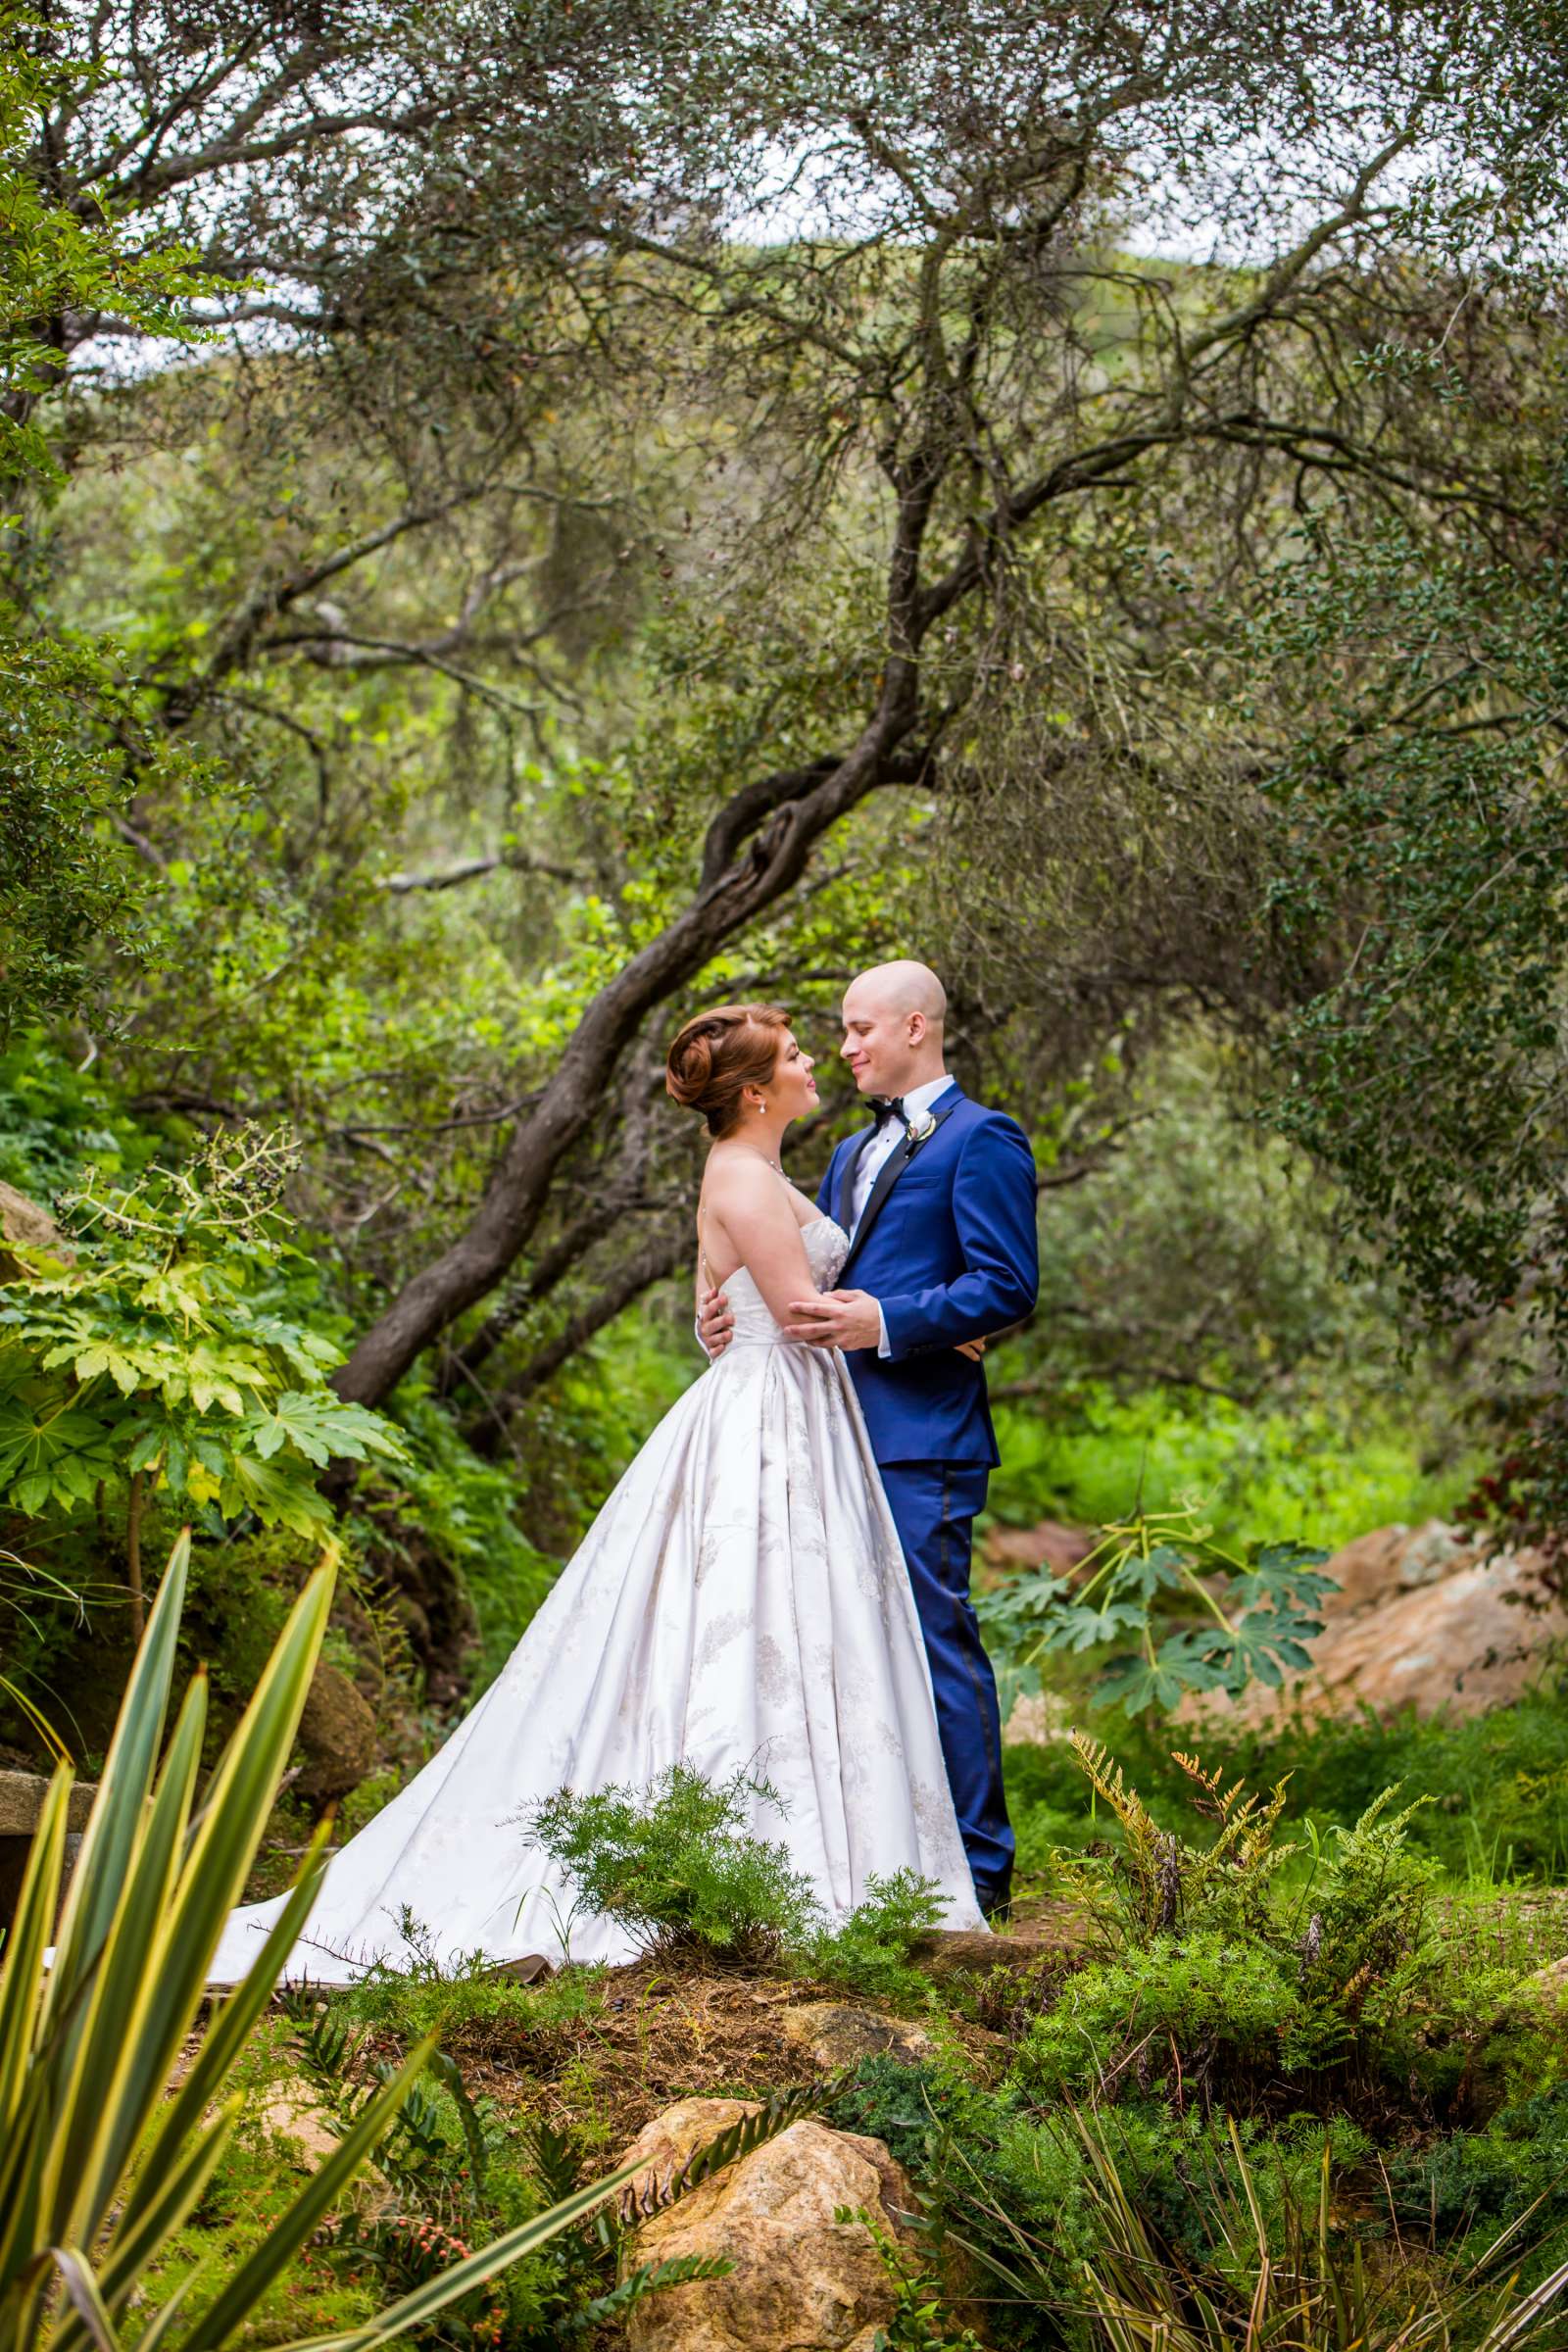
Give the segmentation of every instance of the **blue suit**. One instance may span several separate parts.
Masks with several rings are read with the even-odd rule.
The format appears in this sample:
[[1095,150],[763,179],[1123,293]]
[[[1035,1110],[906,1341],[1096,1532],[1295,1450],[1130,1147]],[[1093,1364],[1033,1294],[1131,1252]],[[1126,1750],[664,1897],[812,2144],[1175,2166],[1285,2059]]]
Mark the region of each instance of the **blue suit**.
[[[864,1290],[881,1302],[891,1355],[858,1348],[847,1358],[904,1548],[926,1643],[940,1734],[966,1853],[982,1899],[1005,1895],[1015,1848],[1003,1790],[1000,1715],[995,1681],[969,1596],[971,1534],[998,1454],[981,1365],[956,1352],[957,1342],[997,1332],[1032,1311],[1039,1289],[1035,1169],[1027,1139],[1013,1120],[973,1102],[955,1084],[931,1104],[935,1128],[921,1143],[901,1145],[878,1172],[839,1279],[841,1287]],[[818,1207],[850,1230],[855,1163],[876,1130],[866,1126],[838,1146],[818,1194]]]

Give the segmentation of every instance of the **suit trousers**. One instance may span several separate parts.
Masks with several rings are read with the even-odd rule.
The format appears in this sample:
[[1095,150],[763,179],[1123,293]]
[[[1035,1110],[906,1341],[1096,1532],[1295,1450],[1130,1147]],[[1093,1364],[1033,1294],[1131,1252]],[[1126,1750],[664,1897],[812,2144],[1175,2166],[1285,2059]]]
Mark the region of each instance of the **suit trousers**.
[[1007,1893],[1015,1843],[1007,1813],[1003,1782],[1000,1710],[994,1672],[983,1647],[969,1591],[973,1518],[984,1505],[990,1473],[984,1462],[938,1462],[878,1464],[906,1561],[929,1662],[939,1733],[961,1835],[978,1894],[988,1900]]

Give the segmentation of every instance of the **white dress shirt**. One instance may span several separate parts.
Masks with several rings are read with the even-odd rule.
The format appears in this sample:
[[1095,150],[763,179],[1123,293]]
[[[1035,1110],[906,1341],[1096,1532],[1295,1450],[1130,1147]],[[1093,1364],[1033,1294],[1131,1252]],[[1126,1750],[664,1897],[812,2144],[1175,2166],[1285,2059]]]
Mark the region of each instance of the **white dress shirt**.
[[[906,1126],[934,1104],[956,1082],[947,1073],[913,1088],[903,1099],[905,1124],[894,1118],[888,1118],[861,1152],[856,1166],[851,1199],[851,1236],[853,1240],[880,1171],[891,1156],[906,1142]],[[879,1338],[878,1355],[885,1359],[892,1355],[884,1316],[878,1301]]]

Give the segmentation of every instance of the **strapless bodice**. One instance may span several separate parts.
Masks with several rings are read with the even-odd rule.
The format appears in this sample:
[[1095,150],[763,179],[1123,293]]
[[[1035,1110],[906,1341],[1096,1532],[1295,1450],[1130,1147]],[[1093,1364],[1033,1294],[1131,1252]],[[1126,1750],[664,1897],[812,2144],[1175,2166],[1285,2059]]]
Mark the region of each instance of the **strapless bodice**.
[[[782,1330],[765,1303],[751,1273],[742,1266],[720,1286],[729,1303],[734,1320],[734,1343],[750,1345],[770,1345],[783,1342]],[[829,1216],[819,1216],[802,1228],[802,1238],[816,1291],[824,1292],[834,1287],[848,1254],[850,1241],[843,1228]]]

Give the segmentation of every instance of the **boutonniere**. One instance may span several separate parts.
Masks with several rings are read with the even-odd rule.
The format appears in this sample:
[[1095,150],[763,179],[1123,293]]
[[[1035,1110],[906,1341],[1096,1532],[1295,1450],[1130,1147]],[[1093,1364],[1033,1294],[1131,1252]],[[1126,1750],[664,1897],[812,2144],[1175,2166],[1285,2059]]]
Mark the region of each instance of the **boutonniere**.
[[931,1110],[927,1108],[918,1113],[908,1124],[907,1132],[908,1146],[911,1152],[935,1131],[937,1122]]

